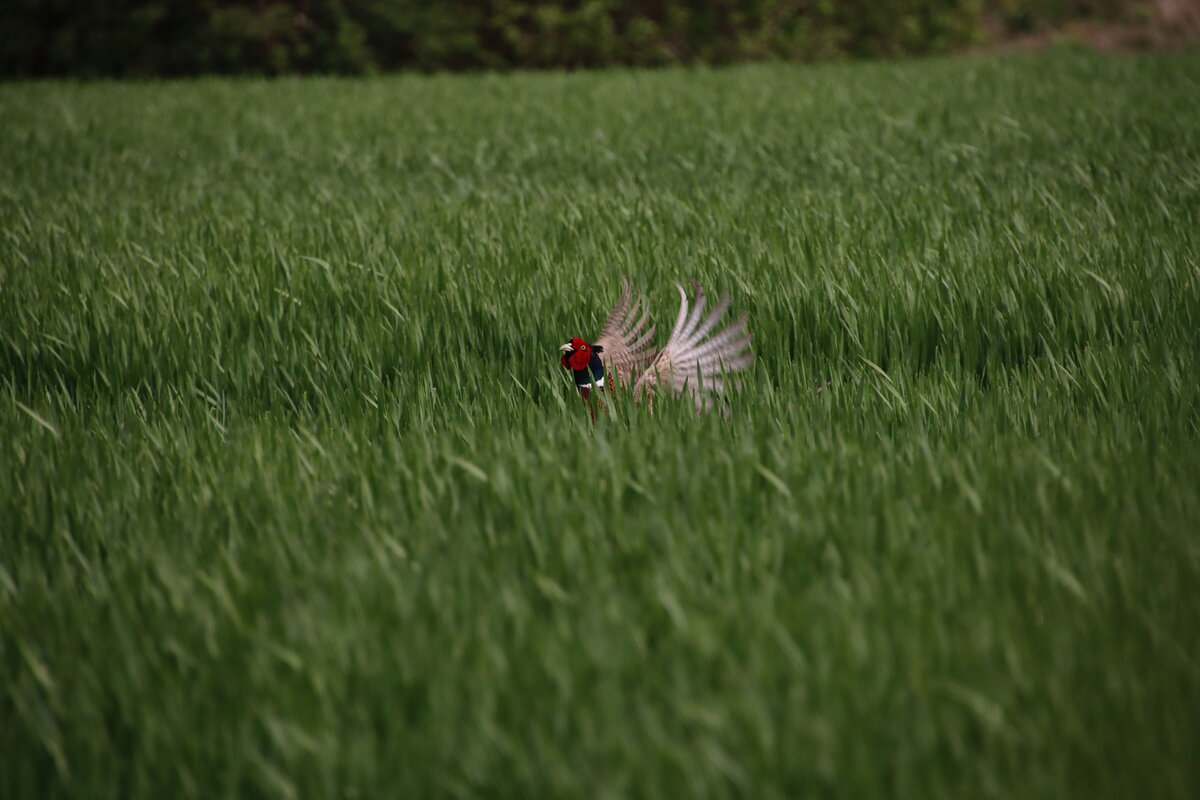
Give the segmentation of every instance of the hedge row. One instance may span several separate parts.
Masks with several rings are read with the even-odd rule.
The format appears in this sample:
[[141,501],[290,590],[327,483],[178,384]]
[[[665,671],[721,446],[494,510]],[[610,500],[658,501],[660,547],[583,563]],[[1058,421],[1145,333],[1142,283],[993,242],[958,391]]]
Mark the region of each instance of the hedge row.
[[[122,0],[6,0],[0,4],[0,75],[173,75],[240,72],[262,73],[309,72],[359,73],[395,69],[488,69],[643,65],[773,59],[806,60],[836,55],[873,56],[937,53],[974,41],[980,36],[981,0],[518,0]],[[1005,17],[1036,19],[1128,4],[1128,0],[992,0],[989,5]]]

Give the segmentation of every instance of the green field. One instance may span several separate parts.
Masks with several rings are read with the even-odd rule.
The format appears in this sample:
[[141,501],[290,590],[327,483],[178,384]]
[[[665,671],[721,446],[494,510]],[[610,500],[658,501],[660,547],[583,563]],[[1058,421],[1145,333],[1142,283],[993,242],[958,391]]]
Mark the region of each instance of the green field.
[[[1006,58],[660,72],[0,85],[0,797],[17,798],[330,797],[1198,797],[1200,781],[1200,55],[1110,57],[1064,51]],[[749,314],[758,361],[724,416],[696,417],[687,403],[619,404],[593,428],[557,359],[559,343],[596,334],[625,273],[648,291],[664,340],[677,304],[673,283],[695,277]]]

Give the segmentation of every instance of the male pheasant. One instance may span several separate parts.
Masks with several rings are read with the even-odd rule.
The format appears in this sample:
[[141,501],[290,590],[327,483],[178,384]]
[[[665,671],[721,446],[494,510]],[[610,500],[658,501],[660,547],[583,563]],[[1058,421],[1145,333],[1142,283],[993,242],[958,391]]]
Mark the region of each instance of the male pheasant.
[[662,350],[653,349],[655,326],[651,324],[648,305],[640,295],[635,298],[629,280],[623,280],[621,294],[593,345],[577,336],[561,346],[560,364],[573,372],[575,385],[586,402],[593,388],[605,391],[606,383],[632,384],[635,399],[650,398],[658,391],[670,391],[679,396],[690,393],[698,413],[711,406],[715,398],[723,394],[728,376],[749,367],[755,359],[748,347],[752,338],[747,331],[745,313],[721,331],[713,333],[730,306],[730,295],[724,294],[710,312],[705,316],[706,298],[699,284],[693,281],[694,294],[690,308],[686,291],[676,283],[681,303],[671,335]]

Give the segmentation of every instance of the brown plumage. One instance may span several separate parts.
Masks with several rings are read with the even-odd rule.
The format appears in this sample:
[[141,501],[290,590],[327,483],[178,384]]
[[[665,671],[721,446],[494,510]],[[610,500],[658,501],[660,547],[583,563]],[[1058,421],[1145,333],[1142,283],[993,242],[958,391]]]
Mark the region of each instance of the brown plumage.
[[[635,295],[628,280],[623,280],[620,297],[609,315],[593,348],[603,361],[605,377],[624,385],[632,383],[635,399],[652,398],[655,393],[668,390],[679,396],[690,393],[698,412],[710,407],[716,397],[724,393],[729,375],[750,367],[755,358],[748,348],[752,337],[747,331],[744,313],[723,329],[717,329],[730,306],[730,296],[726,293],[706,315],[707,300],[700,285],[693,281],[694,293],[691,304],[682,286],[676,285],[680,295],[680,308],[670,336],[661,350],[653,347],[655,327],[650,321],[649,309],[643,297]],[[563,366],[570,368],[569,360],[582,345],[563,345]],[[580,393],[587,399],[587,386],[579,385]]]

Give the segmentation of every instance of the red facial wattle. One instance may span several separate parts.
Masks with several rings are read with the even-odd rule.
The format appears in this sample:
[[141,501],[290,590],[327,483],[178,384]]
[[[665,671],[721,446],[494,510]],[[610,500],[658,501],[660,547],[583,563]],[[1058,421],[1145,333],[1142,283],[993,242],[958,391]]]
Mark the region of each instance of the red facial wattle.
[[586,369],[590,362],[592,353],[591,348],[580,340],[573,340],[576,349],[569,354],[568,362],[571,368],[577,371]]

